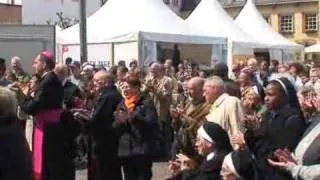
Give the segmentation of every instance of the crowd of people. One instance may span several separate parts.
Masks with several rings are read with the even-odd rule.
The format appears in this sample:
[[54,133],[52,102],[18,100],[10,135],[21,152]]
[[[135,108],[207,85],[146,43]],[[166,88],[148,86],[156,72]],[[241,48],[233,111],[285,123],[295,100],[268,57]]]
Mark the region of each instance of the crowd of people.
[[258,61],[253,58],[242,64],[233,64],[232,69],[220,62],[215,63],[211,70],[201,70],[196,62],[183,60],[179,63],[174,63],[169,58],[163,63],[155,61],[147,67],[141,67],[138,60],[132,60],[128,68],[123,60],[109,69],[67,59],[65,64],[57,64],[52,53],[46,50],[35,57],[33,64],[34,74],[30,75],[24,71],[19,57],[12,57],[10,69],[6,67],[6,61],[0,57],[0,143],[0,180],[74,180],[76,166],[83,160],[87,160],[88,175],[91,180],[151,180],[153,162],[166,161],[171,174],[166,180],[288,180],[293,179],[320,180],[320,68],[317,64],[305,65],[301,63],[283,64],[276,60],[266,60]]

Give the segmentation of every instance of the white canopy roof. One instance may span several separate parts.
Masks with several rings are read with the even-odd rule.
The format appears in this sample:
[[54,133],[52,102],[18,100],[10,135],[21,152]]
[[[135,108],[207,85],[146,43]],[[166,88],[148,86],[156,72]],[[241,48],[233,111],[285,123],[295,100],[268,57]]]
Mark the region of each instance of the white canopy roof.
[[[122,42],[135,41],[139,38],[143,38],[146,40],[150,40],[168,42],[202,44],[223,43],[224,39],[220,38],[206,37],[198,30],[190,27],[179,17],[175,14],[164,4],[162,0],[110,0],[95,13],[87,19],[87,35],[88,43]],[[79,44],[79,25],[77,24],[67,29],[62,32],[63,44]]]
[[247,33],[240,28],[227,13],[223,8],[220,3],[216,0],[202,0],[196,8],[192,13],[185,21],[193,27],[200,28],[210,35],[215,36],[219,36],[226,37],[230,40],[234,42],[247,43],[254,44],[256,45],[260,43],[256,40]]
[[293,48],[301,49],[304,47],[302,46],[290,41],[278,33],[274,30],[272,28],[265,20],[257,9],[255,5],[252,0],[247,0],[246,4],[235,20],[235,21],[243,30],[261,41],[270,44],[272,47],[276,48],[287,49],[295,49]]
[[305,48],[305,52],[309,53],[320,52],[320,44],[316,44]]

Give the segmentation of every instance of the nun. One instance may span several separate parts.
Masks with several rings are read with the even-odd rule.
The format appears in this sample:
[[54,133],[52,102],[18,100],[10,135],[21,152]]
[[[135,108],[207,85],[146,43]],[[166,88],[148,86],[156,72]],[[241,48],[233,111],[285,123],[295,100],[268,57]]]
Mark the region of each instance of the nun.
[[195,180],[220,180],[220,173],[222,165],[224,158],[232,149],[227,132],[220,126],[215,123],[206,121],[198,130],[197,133],[196,147],[198,154],[203,158],[199,161],[193,160],[182,154],[177,155],[177,161],[170,163],[169,167],[172,173],[176,175],[175,178],[170,179]]
[[304,133],[302,139],[297,146],[295,150],[292,154],[287,150],[283,149],[279,149],[274,153],[277,158],[277,161],[270,159],[268,161],[271,166],[278,168],[285,171],[291,175],[293,179],[313,180],[320,179],[320,121],[319,104],[316,103],[318,97],[316,96],[313,88],[303,88],[299,93],[302,97],[301,101],[301,106],[304,111],[308,113],[309,121],[308,119],[309,124],[308,127]]
[[291,177],[275,168],[268,166],[267,159],[273,159],[273,152],[277,149],[287,148],[291,151],[293,151],[300,140],[306,127],[306,123],[301,112],[295,88],[294,86],[287,77],[279,77],[270,81],[267,86],[265,92],[265,108],[257,115],[252,115],[255,117],[253,118],[246,117],[245,121],[248,129],[245,134],[245,139],[249,148],[255,155],[258,168],[265,180],[266,179],[291,179]]
[[220,173],[223,180],[260,180],[259,174],[255,163],[255,159],[254,157],[248,149],[242,149],[244,150],[232,151],[234,152],[228,154],[224,159],[221,172]]

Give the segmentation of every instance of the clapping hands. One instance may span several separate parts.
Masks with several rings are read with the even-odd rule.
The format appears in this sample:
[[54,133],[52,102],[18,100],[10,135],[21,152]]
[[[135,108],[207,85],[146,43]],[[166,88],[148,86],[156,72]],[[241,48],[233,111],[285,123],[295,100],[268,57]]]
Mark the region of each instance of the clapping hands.
[[179,108],[170,108],[170,114],[173,119],[179,119],[183,112],[183,110]]
[[232,136],[231,138],[231,142],[233,145],[237,145],[240,149],[244,149],[247,145],[245,140],[244,138],[244,134],[240,133],[237,134]]
[[121,123],[125,123],[128,122],[128,115],[125,111],[118,109],[120,110],[116,110],[114,113],[114,115],[116,122],[117,122],[121,124]]
[[256,113],[252,114],[254,115],[245,115],[244,119],[244,123],[247,128],[251,130],[256,130],[260,128],[260,125],[262,121],[262,117],[260,116]]
[[277,167],[284,170],[288,168],[288,167],[296,164],[296,162],[295,160],[288,149],[279,149],[274,152],[274,156],[277,158],[278,162],[274,161],[275,160],[268,159],[269,166],[270,165],[274,167]]
[[169,166],[168,168],[171,174],[175,176],[176,175],[181,171],[181,163],[180,163],[176,161],[169,161]]
[[20,83],[13,82],[15,83],[13,83],[9,85],[8,84],[8,88],[12,91],[13,91],[18,94],[20,95],[24,94],[19,84]]
[[90,120],[90,116],[91,112],[90,111],[86,109],[81,108],[79,109],[71,109],[71,111],[73,114],[75,119],[78,120]]
[[181,163],[181,170],[190,170],[195,169],[196,165],[196,162],[194,160],[183,154],[179,154],[175,156],[178,158],[176,159],[178,160],[176,161]]

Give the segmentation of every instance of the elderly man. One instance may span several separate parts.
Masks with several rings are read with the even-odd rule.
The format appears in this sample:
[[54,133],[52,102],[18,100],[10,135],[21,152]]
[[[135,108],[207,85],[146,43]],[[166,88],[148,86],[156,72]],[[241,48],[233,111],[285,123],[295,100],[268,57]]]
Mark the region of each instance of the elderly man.
[[231,96],[226,93],[225,85],[222,79],[216,76],[207,79],[204,86],[203,90],[204,92],[204,96],[207,102],[208,103],[213,104],[209,113],[206,117],[207,121],[215,122],[220,125],[223,129],[227,131],[230,137],[236,135],[242,131],[242,127],[241,122],[244,117],[243,110],[241,102],[238,98]]
[[314,86],[316,82],[320,79],[320,68],[312,68],[310,71],[310,81],[306,83],[306,86]]
[[213,75],[220,77],[224,82],[226,88],[225,89],[227,93],[231,96],[236,96],[234,97],[240,98],[241,96],[240,92],[240,88],[239,84],[228,78],[228,70],[229,72],[228,66],[224,63],[220,62],[220,63],[215,64],[213,68]]
[[64,102],[63,104],[65,109],[63,118],[66,123],[65,124],[68,130],[69,137],[67,144],[69,144],[71,154],[75,159],[75,166],[80,167],[87,160],[85,156],[87,149],[87,138],[86,134],[82,133],[83,127],[80,126],[82,125],[73,119],[72,114],[70,118],[70,112],[74,108],[78,108],[82,106],[82,94],[78,86],[72,83],[68,78],[68,66],[63,64],[57,64],[54,71],[63,85],[64,91]]
[[79,87],[81,91],[84,91],[85,89],[86,82],[84,78],[83,77],[82,75],[81,77],[81,64],[77,61],[73,61],[69,66],[71,70],[72,76],[71,74],[70,80],[72,83]]
[[172,80],[168,77],[164,75],[164,70],[162,65],[158,63],[153,63],[150,67],[150,75],[146,80],[146,88],[145,90],[150,96],[152,98],[157,110],[158,118],[160,125],[163,137],[165,138],[165,147],[164,147],[167,154],[168,155],[171,150],[172,134],[171,122],[170,119],[171,119],[169,109],[171,104],[172,98],[172,93],[173,87]]
[[117,90],[113,76],[111,74],[104,71],[99,71],[94,75],[93,79],[94,89],[97,96],[97,100],[94,106],[92,111],[92,115],[89,128],[89,132],[93,137],[93,139],[96,145],[95,147],[95,151],[97,158],[101,179],[109,179],[112,177],[113,180],[121,180],[121,174],[120,163],[117,156],[117,139],[115,131],[112,127],[114,120],[114,113],[118,105],[122,99],[121,94]]
[[17,56],[13,56],[15,57],[12,57],[11,61],[11,65],[13,73],[16,77],[18,81],[18,82],[25,83],[29,82],[31,78],[27,73],[23,70],[21,62],[21,58]]
[[69,108],[67,109],[73,108],[73,98],[76,97],[81,97],[81,92],[79,88],[68,79],[68,66],[63,64],[59,64],[55,67],[54,71],[57,76],[61,82],[64,88],[64,104],[65,108]]
[[180,151],[187,155],[191,157],[196,155],[195,149],[195,145],[197,130],[202,124],[205,119],[205,117],[209,112],[210,108],[210,104],[206,103],[204,97],[202,96],[203,92],[204,79],[198,77],[194,77],[188,81],[187,88],[188,95],[190,99],[190,103],[188,103],[184,109],[171,109],[171,115],[173,119],[174,126],[176,130],[175,137],[172,150],[172,155],[173,159]]
[[0,170],[1,168],[0,179],[3,180],[12,180],[17,179],[32,180],[32,161],[31,154],[27,146],[25,137],[24,137],[17,119],[17,102],[15,94],[8,89],[0,86],[0,130],[1,134],[0,139]]

